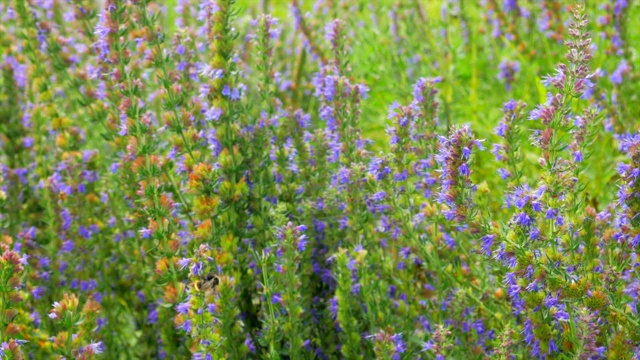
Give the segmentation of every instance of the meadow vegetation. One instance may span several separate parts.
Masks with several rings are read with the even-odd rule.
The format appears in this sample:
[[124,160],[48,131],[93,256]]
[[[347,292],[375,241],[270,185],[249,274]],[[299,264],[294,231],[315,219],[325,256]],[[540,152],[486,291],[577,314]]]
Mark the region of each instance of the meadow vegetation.
[[0,0],[0,359],[630,359],[640,359],[640,18],[638,0],[563,1],[551,0],[315,0],[174,0],[168,2],[145,0],[71,0]]

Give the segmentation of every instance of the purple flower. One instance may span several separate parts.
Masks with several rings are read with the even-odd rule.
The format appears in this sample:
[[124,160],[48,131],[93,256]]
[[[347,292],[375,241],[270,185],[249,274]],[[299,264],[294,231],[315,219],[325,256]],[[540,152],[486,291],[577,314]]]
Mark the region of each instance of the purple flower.
[[213,304],[207,304],[207,311],[211,314],[215,314],[216,310],[216,304],[212,303]]
[[507,91],[511,90],[511,85],[515,79],[516,74],[520,71],[520,66],[519,62],[515,61],[511,61],[503,60],[499,65],[499,70],[498,79],[504,82],[506,87]]
[[307,244],[307,236],[303,234],[298,239],[298,241],[297,248],[299,252],[304,252],[306,248]]
[[491,256],[491,247],[494,241],[496,236],[493,234],[488,234],[482,238],[482,248],[484,252],[487,256]]
[[272,293],[271,299],[272,303],[277,304],[282,302],[282,298],[280,294],[278,293],[274,293],[273,295]]
[[615,84],[615,85],[619,85],[622,83],[623,79],[623,75],[624,75],[632,70],[630,66],[628,65],[627,61],[623,59],[619,64],[615,70],[611,73],[610,78],[611,82]]
[[159,316],[157,309],[155,309],[150,312],[147,318],[147,322],[150,324],[156,324],[158,321],[158,314]]
[[561,322],[565,322],[570,320],[570,317],[568,313],[563,309],[559,309],[555,312],[554,317],[555,319]]
[[221,93],[222,95],[227,97],[231,97],[231,87],[230,89],[229,85],[225,84]]
[[209,121],[218,121],[221,117],[223,114],[223,110],[220,108],[214,107],[210,107],[204,114],[206,120]]
[[531,225],[532,224],[532,220],[530,216],[524,212],[520,212],[517,216],[516,214],[516,223],[517,223],[522,226],[527,227]]
[[500,168],[496,171],[498,171],[500,178],[504,180],[508,179],[511,175],[511,174],[508,170],[501,168]]
[[94,354],[102,354],[104,350],[104,346],[102,342],[99,342],[95,343],[90,343],[90,344],[83,347],[82,348],[81,352],[88,352]]
[[583,160],[583,156],[581,151],[575,151],[574,153],[573,151],[574,161],[574,162],[579,163],[581,163]]
[[459,171],[460,175],[467,177],[469,176],[470,172],[468,165],[465,163],[464,163],[459,167]]
[[32,147],[34,143],[34,139],[31,137],[25,137],[22,139],[22,143],[25,148],[30,148]]
[[545,215],[546,219],[552,219],[556,217],[557,212],[558,211],[552,208],[550,208],[546,211]]
[[190,308],[190,304],[187,302],[183,302],[185,303],[181,303],[176,306],[176,310],[178,313],[186,315],[188,312]]
[[150,229],[146,228],[142,228],[142,229],[138,231],[142,239],[146,239],[151,238],[152,234],[152,232]]
[[334,297],[330,299],[330,310],[335,320],[337,318],[338,308],[338,303],[337,298]]
[[336,48],[338,40],[344,26],[344,21],[336,19],[326,25],[325,30],[325,39],[331,43],[333,48]]
[[246,333],[246,337],[244,343],[252,354],[256,352],[256,348],[250,335]]
[[190,258],[180,258],[182,259],[178,260],[178,265],[180,266],[180,270],[183,270],[190,264],[191,260]]
[[532,209],[536,212],[540,212],[542,210],[542,206],[541,202],[537,201],[532,201],[531,204]]
[[395,359],[400,359],[400,354],[404,353],[406,350],[407,346],[405,342],[403,341],[402,336],[401,334],[393,334],[391,338],[393,342],[395,354],[394,353]]
[[181,328],[185,331],[185,332],[190,333],[192,329],[192,321],[190,320],[185,320]]
[[107,18],[106,11],[101,11],[98,16],[98,20],[94,33],[97,35],[99,42],[104,42],[106,37],[110,32],[111,30],[107,25]]
[[41,299],[44,295],[46,291],[44,287],[38,286],[32,290],[32,294],[35,299]]

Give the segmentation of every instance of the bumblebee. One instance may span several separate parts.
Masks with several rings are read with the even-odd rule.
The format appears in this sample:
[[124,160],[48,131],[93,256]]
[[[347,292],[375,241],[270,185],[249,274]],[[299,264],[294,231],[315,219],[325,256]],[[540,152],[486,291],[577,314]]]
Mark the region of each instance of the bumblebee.
[[219,277],[211,273],[206,274],[202,280],[196,280],[193,284],[193,286],[197,291],[205,293],[212,293],[215,289],[219,282]]

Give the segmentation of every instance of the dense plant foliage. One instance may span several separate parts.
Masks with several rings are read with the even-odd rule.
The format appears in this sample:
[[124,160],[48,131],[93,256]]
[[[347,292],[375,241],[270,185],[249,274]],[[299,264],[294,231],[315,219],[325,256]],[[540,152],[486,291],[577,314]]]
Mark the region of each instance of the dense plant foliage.
[[341,1],[236,3],[232,0],[179,1],[171,5],[149,0],[13,0],[0,0],[0,359],[245,359],[486,359],[640,359],[640,141],[639,2],[618,0],[571,4],[552,0]]

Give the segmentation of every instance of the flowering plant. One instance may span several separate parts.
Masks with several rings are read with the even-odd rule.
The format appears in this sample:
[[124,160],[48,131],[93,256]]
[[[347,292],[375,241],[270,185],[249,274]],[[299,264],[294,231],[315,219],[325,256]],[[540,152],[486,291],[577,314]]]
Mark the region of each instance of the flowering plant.
[[401,1],[377,6],[358,0],[278,3],[262,0],[260,6],[237,0],[170,1],[131,0],[0,0],[0,359],[186,359],[460,359],[640,359],[640,134],[638,130],[638,36],[631,27],[640,14],[638,2],[617,0],[571,4],[554,1]]

